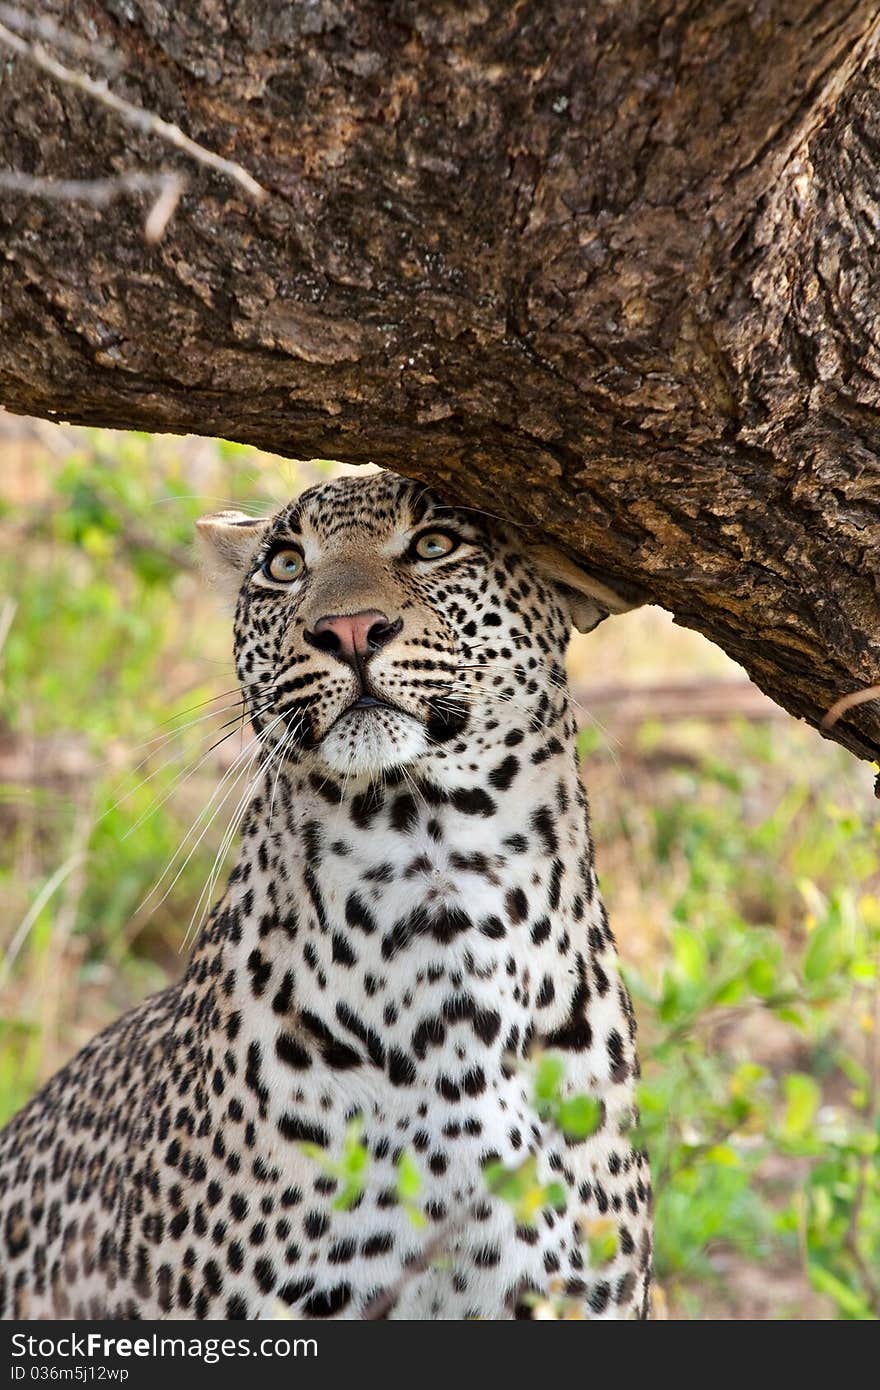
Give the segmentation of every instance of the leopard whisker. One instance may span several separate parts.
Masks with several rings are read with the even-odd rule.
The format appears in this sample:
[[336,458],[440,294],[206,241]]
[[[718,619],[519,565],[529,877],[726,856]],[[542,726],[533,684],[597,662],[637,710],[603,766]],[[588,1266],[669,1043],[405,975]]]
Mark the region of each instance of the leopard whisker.
[[[260,738],[242,751],[221,779],[216,789],[183,838],[180,846],[157,882],[137,909],[138,914],[146,907],[174,867],[175,862],[187,843],[190,837],[224,788],[223,795],[192,846],[169,886],[154,907],[154,912],[164,902],[179,879],[220,810],[231,789],[239,781],[243,771],[260,751]],[[278,716],[279,721],[284,716]]]
[[[181,777],[175,779],[165,796],[153,804],[125,834],[123,840],[140,826],[146,818],[163,805],[170,795],[200,767],[214,751],[230,738],[235,736],[243,727],[243,716],[239,714],[221,726],[220,730],[229,728],[229,732],[218,739],[206,750],[195,765]],[[114,810],[158,776],[178,759],[180,755],[176,753],[161,762],[159,767],[117,798],[98,819],[98,824]],[[138,766],[143,766],[149,759],[145,758]]]
[[283,737],[272,749],[267,759],[260,764],[253,777],[248,781],[227,825],[215,855],[211,869],[197,901],[184,937],[183,950],[194,931],[198,932],[203,925],[226,854],[251,803],[254,792],[264,777],[268,778],[272,762],[280,758],[280,754],[285,747],[286,737]]

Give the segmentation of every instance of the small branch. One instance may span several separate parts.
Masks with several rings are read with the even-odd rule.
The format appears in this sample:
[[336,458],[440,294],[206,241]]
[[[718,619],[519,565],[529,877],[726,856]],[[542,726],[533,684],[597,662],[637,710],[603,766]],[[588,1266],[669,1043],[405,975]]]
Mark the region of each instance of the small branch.
[[397,1304],[401,1295],[413,1280],[429,1269],[434,1260],[446,1253],[454,1237],[464,1221],[447,1223],[429,1240],[413,1261],[406,1266],[398,1279],[369,1303],[364,1310],[361,1320],[383,1320]]
[[638,724],[650,718],[662,721],[694,719],[705,720],[727,720],[734,717],[760,721],[790,719],[789,715],[748,680],[709,680],[675,681],[646,684],[609,683],[575,687],[574,694],[576,703],[585,719],[601,709],[603,719],[615,724]]
[[47,16],[29,14],[16,7],[0,2],[0,22],[21,35],[30,35],[44,40],[77,57],[90,60],[112,75],[118,74],[123,65],[121,58],[97,41],[85,39],[63,29]]
[[164,120],[155,114],[130,102],[111,91],[104,79],[95,79],[87,74],[61,64],[38,43],[24,39],[0,22],[0,42],[62,83],[82,91],[118,115],[131,126],[145,133],[155,135],[184,152],[197,162],[235,181],[259,202],[268,196],[267,192],[239,163],[225,159],[190,138],[177,126]]
[[186,185],[186,178],[178,173],[162,172],[130,171],[113,176],[91,180],[59,180],[12,171],[0,170],[0,190],[56,201],[85,202],[96,208],[105,207],[120,197],[134,193],[146,192],[155,196],[145,223],[145,238],[151,244],[160,240],[173,216]]
[[821,728],[831,729],[847,711],[862,704],[875,700],[880,700],[880,685],[874,685],[850,693],[836,701],[825,714],[821,722]]

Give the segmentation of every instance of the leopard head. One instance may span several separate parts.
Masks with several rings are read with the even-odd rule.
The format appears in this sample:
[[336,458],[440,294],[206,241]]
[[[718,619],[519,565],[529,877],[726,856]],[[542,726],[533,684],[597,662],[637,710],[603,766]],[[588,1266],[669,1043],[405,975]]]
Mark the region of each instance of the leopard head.
[[467,752],[494,730],[545,720],[564,690],[564,655],[573,624],[587,631],[611,612],[629,606],[552,547],[531,544],[511,526],[475,510],[447,505],[430,489],[387,472],[335,480],[311,488],[267,520],[227,510],[198,522],[198,542],[209,574],[235,605],[235,661],[251,720],[268,745],[285,744],[283,758],[314,761],[317,769],[358,778]]

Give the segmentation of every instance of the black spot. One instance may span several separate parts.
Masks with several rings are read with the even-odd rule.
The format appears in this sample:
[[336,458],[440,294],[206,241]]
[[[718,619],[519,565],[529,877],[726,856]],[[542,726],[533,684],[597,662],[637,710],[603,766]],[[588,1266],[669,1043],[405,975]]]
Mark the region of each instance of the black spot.
[[389,1232],[384,1232],[372,1236],[364,1240],[361,1245],[361,1254],[366,1258],[372,1258],[390,1251],[393,1246],[393,1235]]
[[285,1032],[280,1032],[276,1041],[276,1053],[279,1059],[291,1067],[298,1070],[304,1070],[310,1067],[312,1063],[311,1055],[292,1034]]
[[248,957],[247,965],[252,977],[252,991],[257,998],[261,997],[272,974],[272,964],[263,957],[259,949],[255,948]]
[[186,1230],[189,1224],[189,1212],[186,1208],[175,1214],[168,1223],[168,1229],[169,1233],[173,1238],[178,1239]]
[[347,898],[345,909],[346,923],[351,927],[355,927],[367,934],[373,934],[376,929],[376,921],[369,910],[357,893],[353,892]]
[[357,1249],[357,1242],[353,1239],[349,1238],[335,1243],[331,1246],[327,1257],[330,1264],[349,1263],[355,1254]]
[[378,784],[374,783],[364,792],[354,797],[351,804],[351,815],[355,825],[362,829],[367,829],[384,804],[384,792]]
[[531,818],[531,827],[540,837],[544,852],[549,859],[555,856],[558,850],[558,838],[554,829],[552,813],[547,806],[542,806],[535,811]]
[[477,1250],[474,1255],[474,1262],[476,1266],[483,1268],[492,1268],[497,1266],[500,1262],[500,1249],[496,1246],[490,1246],[486,1245]]
[[489,780],[492,787],[499,791],[504,791],[508,790],[520,767],[519,760],[511,754],[506,757],[489,775]]
[[534,944],[540,944],[549,938],[551,931],[551,924],[549,918],[545,916],[535,922],[531,929],[531,939]]
[[329,1137],[325,1129],[296,1115],[288,1113],[284,1115],[278,1123],[279,1131],[285,1139],[296,1142],[310,1142],[326,1148],[329,1143]]
[[416,824],[418,819],[418,813],[415,798],[408,792],[397,796],[391,806],[390,813],[391,826],[395,831],[409,833]]
[[542,1008],[547,1007],[555,999],[555,987],[553,981],[550,976],[545,974],[538,994],[536,998],[536,1008]]
[[271,1292],[277,1281],[277,1276],[271,1260],[262,1256],[254,1265],[254,1273],[258,1286],[263,1294],[267,1294]]
[[466,704],[452,696],[442,697],[434,696],[428,702],[429,713],[426,723],[426,731],[429,739],[435,743],[443,743],[460,736],[468,723],[468,713]]
[[425,933],[430,924],[428,916],[423,906],[419,906],[405,917],[398,920],[387,934],[383,937],[381,949],[383,959],[390,960],[400,952],[406,949],[414,938]]
[[329,1228],[329,1218],[326,1213],[315,1210],[308,1213],[304,1222],[304,1230],[310,1239],[316,1240],[323,1236]]
[[303,1307],[303,1312],[306,1317],[327,1318],[334,1317],[346,1307],[351,1299],[351,1286],[347,1284],[340,1284],[326,1291],[322,1291],[309,1297]]
[[389,1078],[393,1085],[400,1087],[413,1085],[417,1074],[415,1064],[411,1058],[398,1048],[392,1047],[389,1052],[388,1062],[389,1066]]
[[334,962],[350,968],[357,963],[357,958],[347,938],[341,932],[337,931],[333,933],[332,944],[332,958]]
[[625,1060],[623,1039],[617,1030],[613,1030],[609,1035],[606,1044],[606,1048],[609,1060],[612,1081],[621,1082],[628,1078],[630,1069]]
[[546,1046],[575,1051],[582,1051],[589,1048],[592,1038],[592,1032],[586,1017],[586,1007],[589,997],[589,990],[585,975],[585,964],[581,956],[578,960],[579,981],[571,997],[567,1019],[559,1028],[546,1035],[544,1041]]
[[342,789],[334,782],[328,778],[321,778],[312,772],[309,777],[309,782],[313,790],[331,805],[339,805],[342,799]]
[[461,1100],[461,1089],[448,1077],[442,1074],[437,1080],[435,1084],[435,1088],[440,1096],[453,1103]]
[[564,868],[561,860],[557,858],[553,861],[548,886],[548,904],[551,910],[555,912],[559,905],[561,893],[561,884]]
[[480,787],[469,789],[460,789],[451,793],[451,801],[456,810],[467,815],[478,815],[489,817],[495,814],[497,807],[493,799]]
[[315,1281],[312,1277],[289,1282],[280,1289],[278,1293],[279,1298],[289,1306],[297,1302],[314,1288]]
[[309,1011],[303,1010],[301,1014],[301,1022],[321,1044],[321,1054],[327,1065],[336,1070],[344,1070],[360,1066],[362,1059],[359,1053],[332,1034],[323,1021]]
[[474,1067],[467,1072],[462,1080],[462,1086],[467,1095],[472,1097],[476,1097],[484,1093],[486,1086],[486,1082],[485,1075],[482,1068],[478,1067]]
[[385,1050],[379,1035],[365,1024],[344,1002],[338,1001],[336,1007],[336,1015],[341,1024],[364,1044],[371,1062],[378,1068],[384,1068],[385,1062]]
[[431,921],[431,933],[437,941],[446,944],[452,941],[457,936],[471,928],[473,924],[467,913],[459,907],[444,905]]
[[505,906],[509,919],[513,925],[517,925],[525,921],[528,914],[528,902],[525,894],[521,888],[515,888],[508,892],[505,899]]
[[611,1293],[610,1285],[606,1281],[602,1281],[596,1285],[591,1294],[589,1300],[590,1307],[593,1312],[598,1314],[604,1311],[609,1301]]
[[429,1046],[441,1047],[446,1038],[446,1030],[440,1018],[434,1016],[423,1020],[414,1031],[411,1041],[411,1045],[416,1056],[420,1060],[424,1059]]

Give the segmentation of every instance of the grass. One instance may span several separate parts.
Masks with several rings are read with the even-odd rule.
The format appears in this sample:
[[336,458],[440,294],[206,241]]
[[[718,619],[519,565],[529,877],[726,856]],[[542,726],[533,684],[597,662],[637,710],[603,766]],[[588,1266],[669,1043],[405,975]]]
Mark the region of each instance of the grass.
[[[724,654],[653,609],[612,621],[572,645],[572,677],[583,698],[581,745],[603,887],[640,1014],[643,1063],[642,1115],[657,1187],[658,1311],[674,1317],[877,1317],[880,1310],[879,1116],[880,842],[868,768],[752,695]],[[116,1014],[180,973],[183,940],[226,823],[221,813],[184,865],[178,849],[242,745],[231,707],[230,626],[193,572],[188,545],[196,515],[234,501],[269,510],[331,465],[288,465],[234,445],[11,424],[0,421],[0,811],[0,1122],[14,1112],[52,1071]],[[695,697],[693,681],[712,696],[710,715]]]

